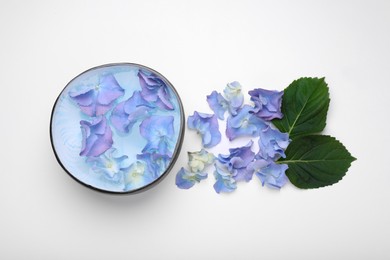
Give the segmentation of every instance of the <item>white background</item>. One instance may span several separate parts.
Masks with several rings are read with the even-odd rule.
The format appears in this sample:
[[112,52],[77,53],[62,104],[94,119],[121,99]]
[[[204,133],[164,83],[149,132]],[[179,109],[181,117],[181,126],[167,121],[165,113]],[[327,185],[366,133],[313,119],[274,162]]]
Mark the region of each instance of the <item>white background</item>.
[[[1,88],[0,117],[1,121],[0,238],[0,259],[296,259],[389,259],[390,222],[389,131],[390,8],[390,1],[151,1],[0,1],[0,62]],[[60,91],[74,76],[91,67],[111,62],[135,62],[154,68],[170,80],[180,93],[187,116],[195,110],[208,112],[205,96],[215,89],[221,91],[227,82],[240,81],[246,91],[256,87],[281,90],[295,79],[304,76],[325,76],[330,88],[331,101],[325,133],[335,136],[344,143],[357,160],[342,181],[333,186],[316,190],[300,190],[288,184],[280,191],[263,188],[256,177],[249,183],[241,183],[233,194],[217,195],[213,189],[213,176],[188,191],[176,188],[174,181],[177,170],[186,164],[186,152],[200,149],[200,138],[187,130],[181,155],[171,173],[155,188],[137,195],[115,196],[95,192],[78,184],[65,173],[56,161],[50,146],[49,123],[52,106]]]

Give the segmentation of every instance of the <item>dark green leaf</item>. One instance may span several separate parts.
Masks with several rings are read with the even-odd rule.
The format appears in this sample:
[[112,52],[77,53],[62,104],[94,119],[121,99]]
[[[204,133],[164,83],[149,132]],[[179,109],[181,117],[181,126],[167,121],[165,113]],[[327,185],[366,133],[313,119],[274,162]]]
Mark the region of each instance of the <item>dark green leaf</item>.
[[340,142],[333,137],[320,135],[312,135],[310,136],[298,137],[290,143],[286,151],[286,158],[278,161],[277,163],[288,164],[289,168],[286,172],[287,176],[292,183],[299,188],[306,189],[323,187],[336,183],[343,178],[351,164],[352,161],[356,160]]
[[327,85],[323,78],[301,78],[294,81],[284,90],[284,94],[282,100],[282,107],[281,109],[284,116],[282,119],[274,119],[273,123],[280,131],[289,133],[290,138],[293,139],[296,137],[320,132],[325,128],[327,112],[329,105],[330,99]]

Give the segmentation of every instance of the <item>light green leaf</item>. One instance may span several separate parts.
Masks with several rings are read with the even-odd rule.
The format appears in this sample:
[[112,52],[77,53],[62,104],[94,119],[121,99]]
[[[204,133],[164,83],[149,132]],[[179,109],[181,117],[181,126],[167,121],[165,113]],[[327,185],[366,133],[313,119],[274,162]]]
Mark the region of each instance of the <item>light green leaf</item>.
[[344,177],[352,162],[355,160],[341,142],[330,136],[316,135],[312,135],[310,136],[298,137],[290,143],[286,151],[286,158],[277,161],[277,163],[284,164],[288,164],[289,168],[285,173],[291,182],[293,184],[299,188],[306,189],[317,188],[327,186],[336,183]]
[[274,119],[273,123],[280,131],[288,133],[291,139],[300,136],[321,132],[325,127],[328,107],[330,102],[327,84],[323,78],[301,78],[294,81],[284,90],[284,94],[282,100],[282,106],[281,110],[284,115],[282,119]]

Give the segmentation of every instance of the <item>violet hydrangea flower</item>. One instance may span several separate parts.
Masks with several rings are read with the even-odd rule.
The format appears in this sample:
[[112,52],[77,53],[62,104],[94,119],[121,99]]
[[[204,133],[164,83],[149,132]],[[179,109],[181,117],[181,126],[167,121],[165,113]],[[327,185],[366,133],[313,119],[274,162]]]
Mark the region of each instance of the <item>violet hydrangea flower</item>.
[[126,159],[129,157],[125,155],[117,157],[115,157],[114,154],[116,150],[115,148],[111,148],[105,152],[105,153],[98,157],[88,157],[87,162],[92,164],[92,170],[97,173],[101,174],[105,177],[110,180],[117,181],[121,180],[123,173],[127,170],[128,166]]
[[269,121],[275,118],[281,118],[284,116],[281,112],[281,106],[283,91],[280,92],[276,91],[272,91],[258,88],[248,92],[251,97],[251,101],[253,101],[255,105],[255,112],[257,116],[265,120]]
[[143,121],[140,126],[140,132],[141,136],[147,140],[147,144],[142,151],[144,154],[145,152],[152,153],[156,153],[164,155],[172,156],[172,152],[174,148],[174,143],[173,139],[174,133],[174,125],[173,127],[174,117],[172,116],[150,116]]
[[279,189],[287,183],[287,177],[284,172],[288,169],[288,164],[278,164],[272,161],[268,160],[259,159],[249,165],[248,166],[248,170],[253,171],[260,180],[263,186],[266,185],[270,187]]
[[164,81],[157,76],[152,73],[147,72],[139,69],[138,75],[140,84],[142,89],[141,94],[144,99],[149,102],[156,104],[159,108],[164,109],[173,110],[174,106],[170,100],[170,95],[169,90]]
[[218,158],[219,162],[227,166],[227,168],[232,175],[235,180],[238,181],[244,180],[248,182],[252,179],[253,172],[248,171],[247,168],[248,164],[253,161],[255,157],[255,153],[251,149],[253,143],[252,139],[248,144],[242,147],[233,148],[229,149],[230,155],[225,155],[219,154]]
[[192,187],[195,183],[199,183],[202,180],[207,178],[207,173],[199,172],[201,171],[193,172],[188,171],[182,167],[176,176],[175,182],[178,188],[184,189],[188,189]]
[[81,128],[82,132],[82,146],[80,156],[95,157],[99,156],[112,147],[113,141],[112,136],[112,132],[109,126],[105,117],[101,116],[93,119],[92,122],[84,121],[85,120],[80,121]]
[[143,153],[137,155],[137,159],[142,161],[145,162],[146,166],[146,170],[145,174],[147,174],[153,178],[155,179],[159,177],[167,168],[170,161],[170,157],[168,155],[155,153]]
[[202,143],[205,148],[209,148],[214,146],[218,144],[221,140],[221,135],[219,129],[218,121],[216,116],[214,115],[202,113],[195,111],[193,115],[188,117],[187,124],[189,128],[197,131],[202,137]]
[[119,84],[115,78],[112,74],[108,74],[99,79],[99,83],[95,85],[89,85],[83,86],[82,90],[76,91],[71,91],[69,94],[70,98],[76,102],[79,106],[82,112],[91,117],[102,115],[111,109],[113,105],[115,100],[124,95],[124,90]]
[[215,166],[214,176],[216,180],[215,184],[213,186],[215,191],[218,193],[224,192],[229,193],[235,190],[237,187],[236,181],[226,165],[217,162],[213,165]]
[[283,133],[270,125],[265,129],[260,132],[260,137],[258,142],[260,150],[258,154],[257,153],[257,158],[261,158],[266,159],[270,158],[276,160],[281,157],[286,158],[285,151],[290,141],[288,133]]
[[238,112],[237,116],[229,116],[227,120],[226,135],[229,139],[231,141],[238,137],[243,136],[254,136],[252,137],[258,136],[261,130],[267,128],[267,124],[263,119],[259,118],[252,113],[253,107],[248,105],[244,105]]
[[131,97],[127,100],[120,103],[114,108],[111,114],[110,120],[113,126],[119,131],[123,133],[129,133],[136,122],[145,118],[150,115],[151,111],[153,111],[153,105],[143,99],[139,91],[135,91]]

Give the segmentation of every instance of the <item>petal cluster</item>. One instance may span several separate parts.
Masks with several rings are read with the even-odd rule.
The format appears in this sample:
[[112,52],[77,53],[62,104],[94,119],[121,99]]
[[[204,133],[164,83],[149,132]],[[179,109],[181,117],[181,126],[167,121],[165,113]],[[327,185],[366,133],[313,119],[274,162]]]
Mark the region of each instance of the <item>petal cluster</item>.
[[[285,151],[290,141],[288,133],[282,133],[272,124],[271,119],[282,118],[281,107],[283,92],[255,89],[249,92],[253,105],[244,104],[241,85],[237,82],[232,82],[226,86],[222,94],[214,91],[207,97],[207,101],[214,115],[196,112],[188,118],[188,128],[197,130],[202,136],[202,143],[205,148],[209,148],[218,144],[221,138],[218,128],[218,120],[224,120],[227,111],[226,136],[230,142],[240,137],[258,137],[259,149],[257,153],[252,151],[253,139],[245,146],[229,149],[229,154],[219,154],[214,164],[215,168],[214,174],[216,181],[213,188],[218,193],[235,191],[238,181],[250,181],[255,173],[263,184],[273,188],[280,188],[288,181],[285,172],[289,166],[275,162],[282,157],[286,158]],[[189,161],[190,171],[182,168],[176,177],[176,183],[179,187],[187,189],[207,176],[204,172],[206,157],[198,155],[194,156],[189,153]]]
[[254,108],[248,105],[244,105],[238,112],[235,116],[229,116],[227,120],[226,135],[229,139],[231,141],[239,137],[244,136],[250,136],[255,137],[259,135],[262,130],[268,126],[267,122],[256,116],[252,112]]
[[125,133],[129,133],[136,122],[142,120],[151,114],[153,108],[154,108],[152,104],[146,101],[141,95],[140,91],[135,91],[131,97],[125,101],[118,104],[113,110],[111,114],[110,120],[113,126],[120,132]]

